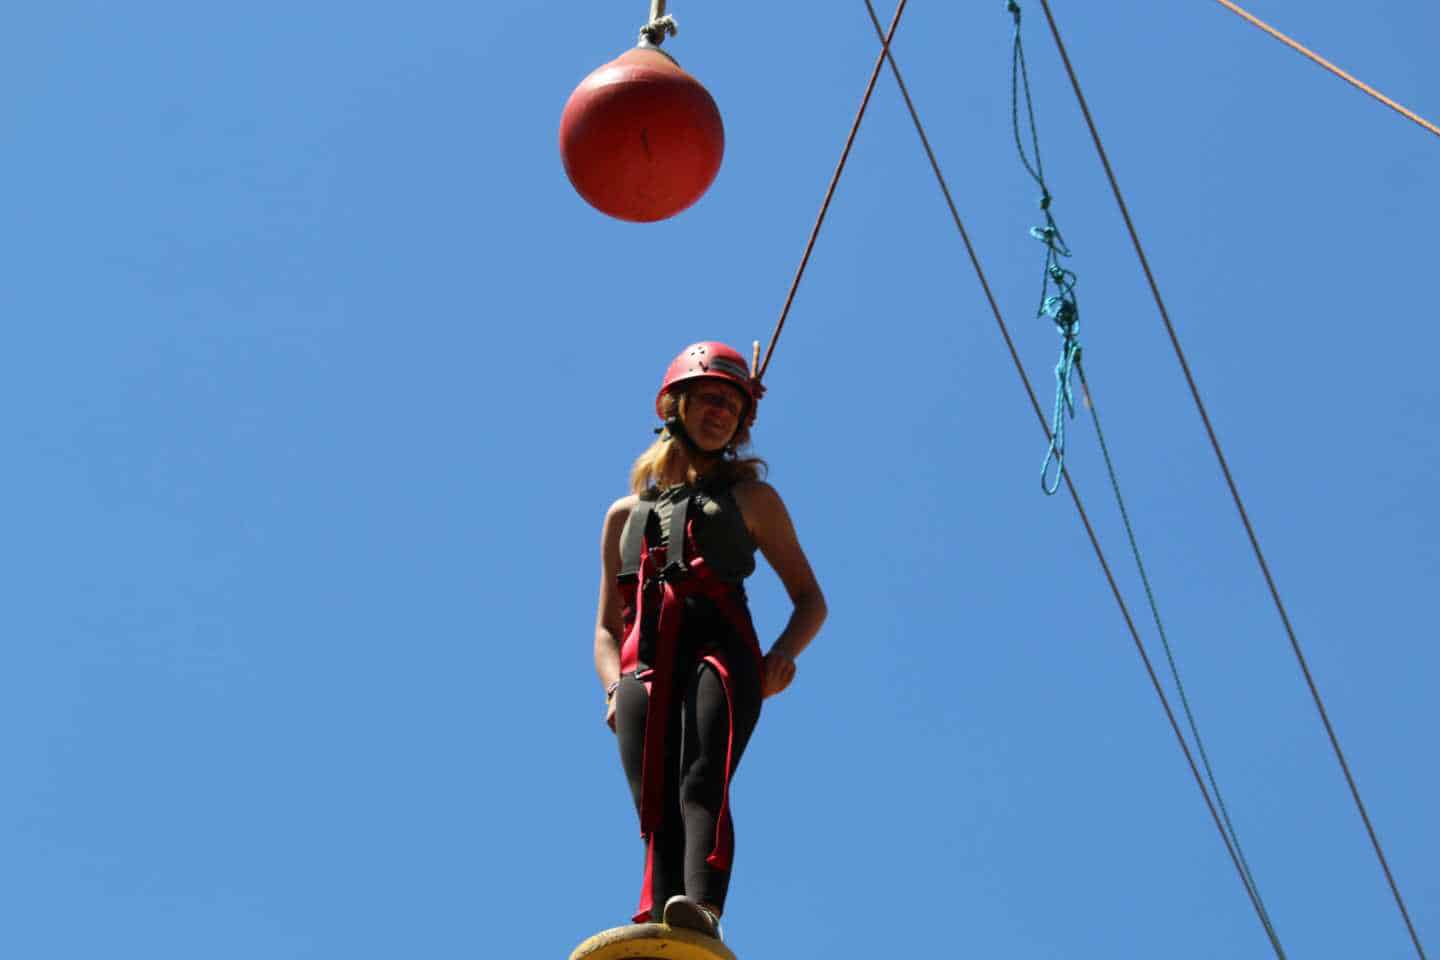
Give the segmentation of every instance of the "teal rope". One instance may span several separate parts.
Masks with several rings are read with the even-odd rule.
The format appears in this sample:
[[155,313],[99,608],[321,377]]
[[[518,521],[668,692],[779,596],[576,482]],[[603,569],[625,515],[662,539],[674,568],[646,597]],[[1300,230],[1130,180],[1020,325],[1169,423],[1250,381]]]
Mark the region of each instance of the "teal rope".
[[[1223,825],[1223,833],[1233,851],[1244,882],[1275,950],[1282,960],[1285,956],[1222,796],[1187,695],[1158,608],[1098,416],[1081,364],[1081,348],[1078,337],[1079,309],[1075,294],[1076,274],[1062,265],[1061,260],[1072,256],[1051,211],[1053,197],[1045,181],[1038,134],[1021,33],[1021,11],[1018,0],[1007,0],[1006,7],[1014,22],[1011,74],[1011,109],[1014,140],[1024,168],[1041,190],[1039,205],[1045,216],[1045,225],[1030,228],[1030,235],[1045,245],[1046,251],[1039,306],[1035,316],[1050,318],[1062,338],[1060,358],[1055,367],[1056,393],[1050,428],[1051,440],[1041,471],[1041,487],[1047,496],[1057,492],[1065,472],[1066,420],[1074,417],[1073,377],[1079,377],[1130,546],[1179,697]],[[1020,105],[1022,94],[1030,135],[1030,155],[1022,135]]]
[[[1045,181],[1036,122],[1021,34],[1021,9],[1017,0],[1007,0],[1006,6],[1014,21],[1012,49],[1011,82],[1012,130],[1022,165],[1041,190],[1039,205],[1045,216],[1045,225],[1030,228],[1030,235],[1045,244],[1046,252],[1037,317],[1047,317],[1054,322],[1062,338],[1060,359],[1055,368],[1056,392],[1051,421],[1049,447],[1042,465],[1041,488],[1046,495],[1057,493],[1065,468],[1066,419],[1075,416],[1071,376],[1081,352],[1078,337],[1079,308],[1075,295],[1076,275],[1061,265],[1061,259],[1073,256],[1051,212],[1052,195]],[[1021,129],[1020,106],[1022,91],[1033,156],[1027,155]],[[1051,480],[1051,463],[1055,471]]]
[[1117,473],[1104,437],[1095,403],[1077,355],[1074,362],[1074,372],[1079,377],[1131,550],[1183,709],[1192,736],[1241,870],[1243,880],[1251,894],[1263,925],[1279,957],[1284,960],[1285,955],[1259,892],[1256,882],[1241,848],[1240,841],[1223,798],[1183,684],[1175,657],[1163,624],[1119,483]]
[[[1064,294],[1046,297],[1040,309],[1041,314],[1054,320],[1061,337],[1060,360],[1056,365],[1056,405],[1050,416],[1050,449],[1045,450],[1045,460],[1040,466],[1040,487],[1048,497],[1059,489],[1061,476],[1066,468],[1066,414],[1073,420],[1076,415],[1076,401],[1070,385],[1070,378],[1080,361],[1080,310],[1074,298],[1074,274],[1052,265],[1046,276],[1055,276]],[[1051,461],[1056,465],[1056,479],[1047,482]]]

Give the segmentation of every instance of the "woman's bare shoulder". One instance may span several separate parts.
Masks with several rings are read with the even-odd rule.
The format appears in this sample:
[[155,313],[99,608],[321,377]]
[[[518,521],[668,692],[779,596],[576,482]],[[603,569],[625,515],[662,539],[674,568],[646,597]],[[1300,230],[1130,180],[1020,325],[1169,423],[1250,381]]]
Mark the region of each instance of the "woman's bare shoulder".
[[760,480],[746,480],[734,485],[733,496],[753,536],[759,531],[787,521],[788,514],[784,503],[776,489],[770,483]]
[[632,493],[618,499],[611,504],[607,511],[607,515],[617,513],[627,513],[632,510],[639,499],[638,495]]
[[741,505],[742,509],[750,505],[761,507],[778,505],[782,503],[779,493],[771,484],[763,480],[755,479],[748,479],[736,483],[732,490],[733,495]]
[[618,499],[611,504],[606,512],[606,521],[607,525],[616,521],[623,522],[633,510],[639,499],[636,494],[629,494]]
[[602,527],[602,534],[601,538],[603,555],[608,560],[617,549],[624,527],[638,500],[637,496],[632,494],[616,500],[607,510]]

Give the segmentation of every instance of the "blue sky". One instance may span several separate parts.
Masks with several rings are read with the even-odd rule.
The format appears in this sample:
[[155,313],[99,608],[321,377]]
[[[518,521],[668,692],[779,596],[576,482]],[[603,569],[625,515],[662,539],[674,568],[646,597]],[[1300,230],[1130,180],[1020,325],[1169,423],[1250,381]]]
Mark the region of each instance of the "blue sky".
[[[559,111],[575,83],[630,44],[647,4],[48,4],[13,10],[0,43],[6,329],[3,614],[0,954],[35,959],[563,957],[588,934],[625,921],[636,897],[641,848],[590,662],[599,523],[651,429],[649,405],[665,363],[688,341],[768,337],[877,50],[862,3],[811,3],[784,12],[677,0],[674,55],[709,87],[725,115],[728,155],[707,198],[673,221],[640,226],[603,219],[568,188],[555,147]],[[736,783],[737,865],[726,928],[740,957],[1003,956],[1008,958],[1263,957],[1271,951],[1169,730],[1070,503],[1038,492],[1044,444],[890,78],[883,77],[771,368],[756,438],[830,600],[831,616],[785,695],[770,701]],[[1440,142],[1210,3],[1055,2],[1055,12],[1286,603],[1422,938],[1440,950],[1440,781],[1434,770],[1439,439],[1431,283]],[[1186,685],[1260,890],[1291,957],[1414,956],[1227,495],[1035,2],[1026,2],[1027,45],[1055,213],[1074,249],[1086,365]],[[1037,210],[1009,134],[1009,15],[994,3],[912,3],[894,45],[1031,378],[1048,398],[1059,338],[1032,313],[1043,251],[1027,234]],[[1346,6],[1255,0],[1253,10],[1425,116],[1440,116],[1439,8],[1395,1]],[[1071,468],[1154,658],[1161,658],[1088,421],[1071,425]],[[766,569],[751,590],[762,638],[774,638],[787,614],[782,591]]]

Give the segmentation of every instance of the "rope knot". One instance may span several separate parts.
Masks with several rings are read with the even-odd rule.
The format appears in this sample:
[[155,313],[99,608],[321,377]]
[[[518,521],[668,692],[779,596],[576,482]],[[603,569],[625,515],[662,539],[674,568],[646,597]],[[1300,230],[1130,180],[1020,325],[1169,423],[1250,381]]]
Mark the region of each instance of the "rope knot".
[[642,43],[646,43],[659,47],[667,36],[675,36],[678,32],[678,23],[672,15],[665,15],[651,21],[640,29],[640,39]]
[[1007,0],[1006,7],[1007,11],[1011,13],[1017,25],[1019,25],[1021,17],[1021,9],[1017,0]]
[[1074,302],[1063,296],[1051,296],[1045,300],[1043,312],[1052,318],[1067,339],[1074,336],[1074,328],[1078,319],[1078,311]]

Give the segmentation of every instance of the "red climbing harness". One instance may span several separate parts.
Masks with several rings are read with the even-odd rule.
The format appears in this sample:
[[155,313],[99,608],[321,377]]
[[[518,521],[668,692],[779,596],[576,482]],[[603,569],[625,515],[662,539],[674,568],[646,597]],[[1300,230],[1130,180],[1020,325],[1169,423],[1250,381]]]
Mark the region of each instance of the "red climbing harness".
[[633,512],[621,551],[621,572],[618,578],[624,608],[625,638],[620,651],[621,674],[633,674],[645,682],[649,698],[645,725],[640,804],[640,830],[647,843],[645,877],[634,921],[641,922],[651,917],[653,902],[653,865],[656,831],[661,827],[665,811],[666,741],[673,711],[679,707],[674,688],[678,677],[704,662],[715,670],[725,691],[729,729],[721,807],[717,819],[715,844],[706,861],[716,869],[729,869],[733,853],[733,825],[729,810],[729,787],[734,768],[734,694],[725,649],[712,644],[695,651],[692,663],[680,663],[680,639],[688,597],[706,597],[723,616],[749,653],[759,662],[762,654],[741,585],[723,580],[712,571],[694,545],[693,521],[686,521],[690,499],[676,501],[670,519],[667,550],[651,550],[648,533],[655,500],[642,498]]

